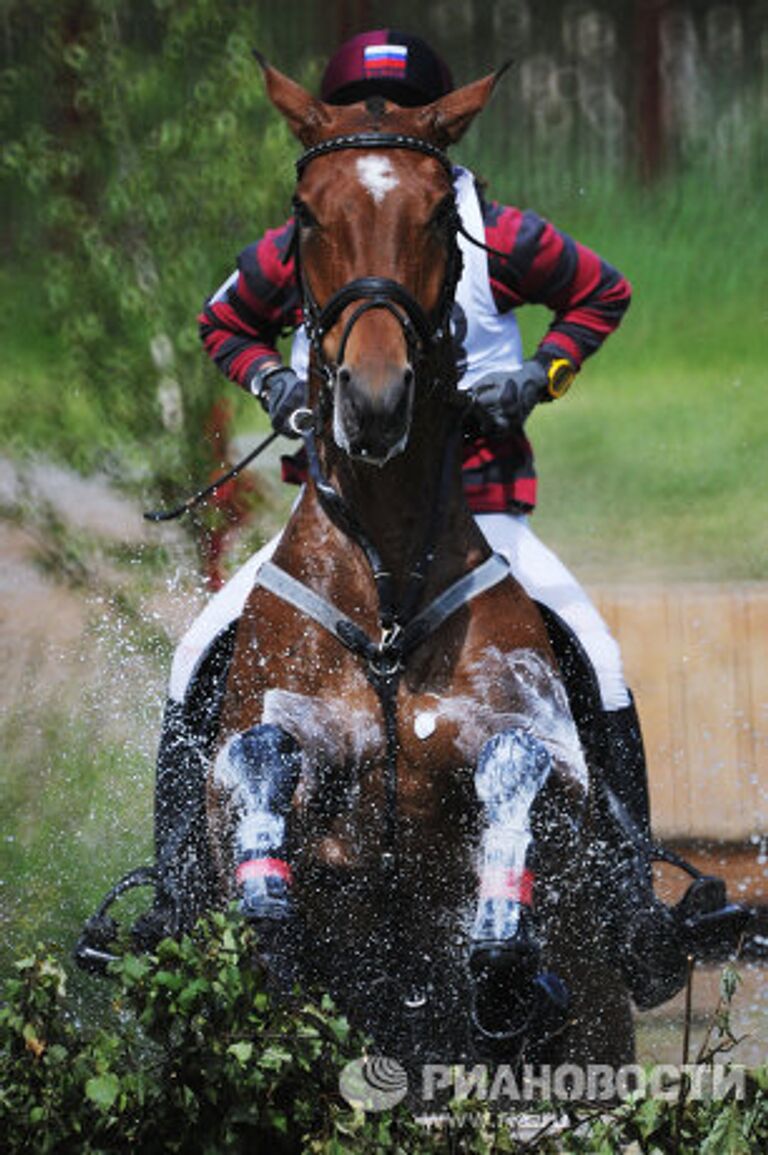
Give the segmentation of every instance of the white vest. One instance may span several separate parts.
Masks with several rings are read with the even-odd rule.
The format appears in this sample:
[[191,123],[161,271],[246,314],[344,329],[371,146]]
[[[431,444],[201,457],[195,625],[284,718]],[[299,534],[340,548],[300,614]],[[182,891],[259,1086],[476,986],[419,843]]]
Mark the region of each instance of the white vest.
[[[514,311],[501,314],[497,311],[489,280],[487,254],[459,233],[458,242],[463,256],[463,271],[456,293],[451,320],[451,329],[455,340],[460,389],[467,389],[484,375],[493,372],[508,372],[521,366],[523,358],[521,339]],[[460,167],[454,167],[454,181],[457,203],[463,226],[472,237],[484,243],[485,232],[480,203],[472,173]],[[295,332],[290,363],[299,377],[305,380],[308,372],[308,340],[303,324]]]

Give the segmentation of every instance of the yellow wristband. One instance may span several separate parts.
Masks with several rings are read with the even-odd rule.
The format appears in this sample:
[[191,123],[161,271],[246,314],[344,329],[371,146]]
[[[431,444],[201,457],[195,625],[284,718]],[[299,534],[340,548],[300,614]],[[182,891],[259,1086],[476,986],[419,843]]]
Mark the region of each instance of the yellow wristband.
[[577,371],[570,361],[564,358],[552,360],[547,371],[547,388],[551,399],[559,399],[568,391],[576,375]]

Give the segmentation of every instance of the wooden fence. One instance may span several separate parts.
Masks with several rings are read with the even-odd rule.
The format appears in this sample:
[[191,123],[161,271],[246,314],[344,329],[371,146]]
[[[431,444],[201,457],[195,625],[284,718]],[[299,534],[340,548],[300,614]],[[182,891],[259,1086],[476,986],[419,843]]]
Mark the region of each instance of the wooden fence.
[[755,585],[592,588],[592,595],[622,647],[627,680],[635,694],[646,740],[655,833],[666,839],[707,839],[742,842],[768,832],[768,585]]

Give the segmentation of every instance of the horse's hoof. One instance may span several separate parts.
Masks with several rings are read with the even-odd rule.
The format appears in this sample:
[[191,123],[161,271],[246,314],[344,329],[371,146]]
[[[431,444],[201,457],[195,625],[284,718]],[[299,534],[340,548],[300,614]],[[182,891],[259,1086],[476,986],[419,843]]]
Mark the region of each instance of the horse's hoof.
[[485,941],[474,944],[470,952],[469,967],[473,983],[474,1021],[481,1033],[491,1037],[514,1037],[527,1027],[535,995],[535,981],[540,969],[540,949],[533,939],[524,938],[519,941]]

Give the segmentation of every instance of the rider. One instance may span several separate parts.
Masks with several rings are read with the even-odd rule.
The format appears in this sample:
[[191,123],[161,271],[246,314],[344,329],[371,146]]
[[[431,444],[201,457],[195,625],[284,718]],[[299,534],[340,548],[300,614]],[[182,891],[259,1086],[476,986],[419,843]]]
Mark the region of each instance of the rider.
[[[460,389],[469,390],[475,402],[473,434],[466,439],[463,467],[467,500],[492,548],[505,556],[525,591],[564,621],[590,659],[599,687],[602,759],[615,810],[628,824],[628,843],[635,847],[651,842],[645,764],[636,708],[625,682],[618,645],[581,586],[531,529],[528,520],[537,500],[533,453],[522,427],[535,406],[562,396],[585,361],[618,326],[630,302],[630,285],[618,271],[538,215],[488,199],[471,172],[454,169],[458,209],[465,229],[489,248],[487,253],[460,237],[464,266],[452,318]],[[239,253],[237,270],[207,302],[199,320],[206,353],[229,378],[259,399],[277,431],[291,437],[290,416],[306,403],[307,347],[290,245],[292,229],[291,221],[270,231]],[[257,569],[273,547],[267,547],[249,561],[211,601],[180,644],[174,661],[159,764],[156,809],[158,859],[167,859],[187,797],[178,793],[190,744],[178,735],[201,724],[202,696],[190,707],[196,686],[220,684],[233,630]],[[453,89],[451,73],[435,51],[419,37],[386,29],[360,34],[343,44],[330,60],[321,83],[321,99],[330,104],[348,104],[376,95],[405,106],[425,105]],[[662,1001],[683,983],[683,959],[674,953],[666,974],[645,974],[641,960],[650,917],[667,936],[671,914],[654,896],[646,859],[635,855],[625,878],[627,930],[622,952],[626,975],[640,1006]],[[525,360],[515,317],[515,308],[528,302],[547,306],[554,316],[532,357]],[[283,364],[275,344],[285,328],[297,331],[290,365]],[[301,455],[284,459],[284,479],[303,481]]]

